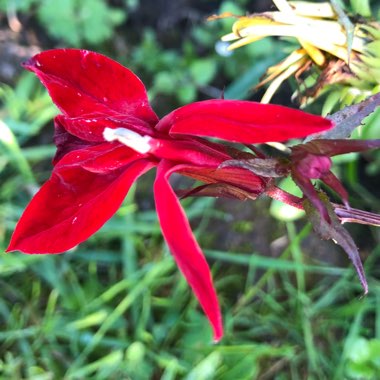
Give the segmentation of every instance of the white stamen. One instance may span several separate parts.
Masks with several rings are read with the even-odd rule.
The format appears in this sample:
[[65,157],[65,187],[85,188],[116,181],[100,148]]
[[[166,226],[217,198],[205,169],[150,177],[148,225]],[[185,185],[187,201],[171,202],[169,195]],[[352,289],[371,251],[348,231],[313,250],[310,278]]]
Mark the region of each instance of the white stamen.
[[110,142],[114,141],[118,141],[123,144],[138,152],[139,153],[144,154],[149,152],[151,148],[149,142],[152,138],[148,136],[142,136],[135,132],[124,128],[119,128],[113,129],[109,128],[105,128],[103,132],[103,136],[105,140]]

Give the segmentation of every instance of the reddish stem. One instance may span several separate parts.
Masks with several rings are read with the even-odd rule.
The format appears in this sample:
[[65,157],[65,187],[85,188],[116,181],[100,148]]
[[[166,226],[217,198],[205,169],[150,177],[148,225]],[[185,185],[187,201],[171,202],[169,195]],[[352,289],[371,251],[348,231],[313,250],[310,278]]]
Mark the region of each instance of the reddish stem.
[[277,200],[294,207],[303,210],[302,199],[302,198],[293,195],[279,188],[274,185],[271,185],[266,189],[265,194],[266,194],[273,199]]

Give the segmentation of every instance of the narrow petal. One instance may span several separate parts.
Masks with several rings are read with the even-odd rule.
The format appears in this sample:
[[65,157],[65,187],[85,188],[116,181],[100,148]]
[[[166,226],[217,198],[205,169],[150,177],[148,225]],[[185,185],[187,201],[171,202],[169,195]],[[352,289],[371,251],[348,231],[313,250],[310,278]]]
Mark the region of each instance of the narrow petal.
[[143,135],[151,135],[153,131],[150,125],[142,120],[128,116],[120,116],[114,117],[110,116],[84,117],[69,118],[63,115],[58,115],[55,120],[60,123],[65,130],[71,134],[85,141],[92,142],[104,142],[103,131],[107,128],[115,129],[118,128],[123,128],[134,131]]
[[157,126],[157,130],[174,135],[190,135],[219,138],[224,140],[249,144],[276,141],[283,141],[293,138],[302,138],[311,134],[330,129],[333,125],[330,120],[301,111],[277,105],[255,103],[257,102],[218,99],[193,103],[175,110],[160,121]]
[[321,216],[327,223],[330,223],[330,218],[327,210],[320,198],[318,193],[309,179],[299,174],[300,173],[292,172],[292,178],[302,191],[304,195],[311,203]]
[[231,185],[221,184],[206,184],[187,190],[179,190],[175,193],[182,199],[189,197],[214,197],[218,198],[221,197],[240,200],[255,199],[255,195],[252,194]]
[[315,139],[305,144],[301,144],[296,146],[291,149],[294,151],[307,151],[314,154],[324,155],[328,156],[332,156],[354,152],[360,152],[380,147],[380,139],[368,140],[342,139]]
[[329,221],[326,221],[326,218],[320,216],[308,202],[304,202],[304,207],[306,214],[314,229],[323,239],[331,239],[343,248],[354,265],[361,283],[364,290],[364,294],[368,294],[368,285],[359,252],[352,238],[346,229],[341,224],[341,222],[335,214],[333,205],[329,201],[327,197],[322,194],[320,201],[323,202],[325,209],[329,216]]
[[347,191],[342,184],[338,178],[331,171],[321,178],[324,183],[326,184],[340,196],[343,202],[346,207],[349,207],[349,196]]
[[76,49],[57,49],[46,51],[36,55],[23,64],[25,68],[35,73],[47,89],[54,102],[65,115],[71,117],[99,115],[129,115],[144,120],[153,126],[157,121],[157,117],[150,107],[144,85],[136,75],[120,64],[98,53]]
[[17,225],[7,251],[19,250],[25,253],[59,253],[72,248],[85,240],[93,234],[116,212],[134,181],[153,166],[152,162],[142,159],[126,167],[120,168],[105,175],[87,171],[80,166],[70,165],[61,165],[55,169],[51,178],[44,184],[28,206]]
[[378,214],[353,208],[337,204],[332,203],[333,207],[334,207],[334,211],[340,220],[342,224],[345,223],[357,223],[371,225],[375,226],[380,227],[380,215]]
[[182,208],[174,192],[169,183],[168,178],[174,170],[167,161],[162,161],[158,167],[157,175],[154,188],[156,207],[162,231],[165,239],[181,271],[198,299],[214,330],[214,340],[219,341],[223,334],[222,319],[218,301],[213,284],[209,267],[199,246],[192,233],[190,225]]

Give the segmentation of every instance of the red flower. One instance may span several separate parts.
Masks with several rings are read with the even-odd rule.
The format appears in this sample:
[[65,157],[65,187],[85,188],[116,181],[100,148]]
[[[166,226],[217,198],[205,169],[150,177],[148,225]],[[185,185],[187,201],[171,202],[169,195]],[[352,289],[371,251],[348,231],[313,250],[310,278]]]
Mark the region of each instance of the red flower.
[[237,196],[241,192],[253,199],[264,192],[267,180],[243,168],[219,168],[220,163],[240,155],[236,150],[217,143],[213,143],[199,137],[212,137],[245,144],[301,138],[330,128],[333,124],[325,119],[288,108],[245,101],[212,100],[193,103],[173,111],[160,121],[150,106],[144,85],[131,71],[105,56],[84,50],[64,49],[47,51],[37,55],[25,63],[24,67],[37,75],[62,113],[55,118],[55,141],[57,148],[52,176],[42,187],[29,204],[17,225],[7,251],[19,250],[26,253],[59,253],[74,247],[96,232],[117,210],[135,180],[153,167],[157,167],[154,191],[157,212],[164,237],[179,267],[198,299],[213,328],[215,342],[222,337],[222,320],[208,265],[193,235],[187,218],[169,182],[170,175],[175,172],[203,181],[209,193]]

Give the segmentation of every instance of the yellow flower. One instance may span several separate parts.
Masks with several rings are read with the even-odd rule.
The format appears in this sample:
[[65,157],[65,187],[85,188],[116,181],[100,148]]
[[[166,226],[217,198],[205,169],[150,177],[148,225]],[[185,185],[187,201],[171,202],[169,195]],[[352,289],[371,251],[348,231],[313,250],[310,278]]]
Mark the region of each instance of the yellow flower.
[[262,103],[268,103],[282,82],[293,75],[302,85],[294,95],[299,97],[301,104],[305,104],[333,85],[339,83],[354,89],[355,96],[367,96],[380,90],[380,29],[377,23],[361,23],[352,24],[350,20],[341,9],[327,2],[321,3],[315,3],[304,1],[273,0],[279,11],[252,14],[248,16],[238,16],[228,13],[210,17],[211,20],[220,18],[233,17],[237,19],[232,27],[232,32],[222,37],[222,40],[230,42],[228,49],[232,50],[270,36],[293,38],[300,44],[300,48],[294,51],[282,61],[268,69],[265,77],[257,87],[270,83],[262,99]]

